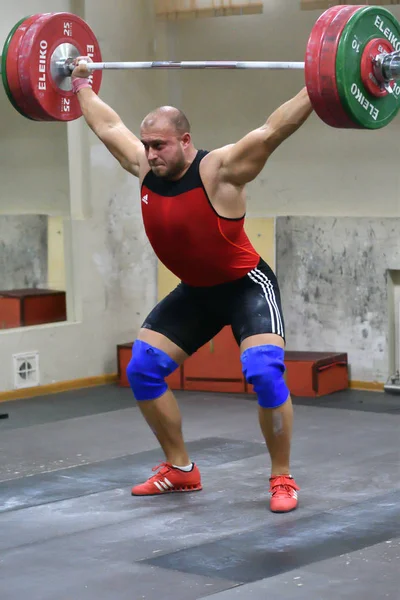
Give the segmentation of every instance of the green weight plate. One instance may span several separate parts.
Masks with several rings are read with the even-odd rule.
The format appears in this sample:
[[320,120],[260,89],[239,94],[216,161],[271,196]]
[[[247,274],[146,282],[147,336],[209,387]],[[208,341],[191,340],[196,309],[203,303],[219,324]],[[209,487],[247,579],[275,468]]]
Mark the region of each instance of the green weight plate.
[[400,50],[400,25],[392,13],[384,8],[367,6],[356,12],[349,20],[344,30],[339,43],[336,62],[336,71],[338,91],[343,105],[349,117],[363,128],[370,129],[378,129],[386,126],[394,119],[400,109],[400,85],[394,85],[392,94],[379,98],[369,92],[363,82],[361,72],[361,61],[365,47],[371,39],[379,38],[386,39],[392,44],[395,50]]
[[14,108],[23,116],[33,121],[29,116],[25,114],[15,101],[8,84],[7,75],[7,65],[6,65],[8,49],[12,38],[19,26],[29,17],[25,17],[18,22],[12,29],[7,37],[3,47],[2,55],[1,60],[1,64],[2,78],[3,84],[6,94]]

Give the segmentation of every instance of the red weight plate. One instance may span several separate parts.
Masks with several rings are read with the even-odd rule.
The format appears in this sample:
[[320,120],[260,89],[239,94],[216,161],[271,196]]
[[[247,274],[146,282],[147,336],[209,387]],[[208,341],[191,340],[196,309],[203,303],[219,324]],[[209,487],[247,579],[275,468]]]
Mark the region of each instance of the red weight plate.
[[[361,61],[361,77],[364,84],[370,93],[377,97],[384,97],[389,93],[386,89],[381,87],[374,73],[374,60],[378,55],[390,53],[394,51],[394,48],[390,42],[382,38],[371,39],[366,46],[363,53]],[[393,86],[395,82],[392,80],[391,85]]]
[[[69,57],[72,49],[76,55],[89,56],[96,62],[101,62],[101,53],[97,40],[89,26],[76,15],[68,13],[56,13],[42,16],[33,23],[26,33],[21,44],[18,65],[20,85],[25,97],[33,99],[35,103],[47,116],[47,120],[70,121],[77,119],[82,115],[78,99],[69,89],[64,90],[59,87],[53,78],[51,71],[53,53],[66,57],[64,49]],[[101,84],[102,71],[95,71],[92,76],[92,87],[97,94]]]
[[357,4],[357,6],[346,6],[342,8],[327,27],[320,51],[320,90],[322,102],[322,111],[320,117],[329,125],[333,127],[344,128],[362,128],[357,123],[353,122],[343,107],[339,94],[336,81],[336,59],[338,46],[344,29],[352,15],[364,7]]
[[309,96],[314,109],[317,114],[320,118],[324,108],[320,90],[320,75],[319,71],[320,65],[320,52],[326,29],[336,15],[342,10],[343,6],[335,6],[325,11],[317,20],[311,32],[307,45],[305,61],[305,74],[306,84]]
[[37,14],[29,17],[18,27],[10,41],[7,53],[6,62],[7,81],[12,95],[16,103],[25,115],[34,120],[46,120],[46,116],[44,112],[27,98],[24,95],[20,86],[18,72],[18,65],[19,47],[26,32],[29,28],[42,14]]

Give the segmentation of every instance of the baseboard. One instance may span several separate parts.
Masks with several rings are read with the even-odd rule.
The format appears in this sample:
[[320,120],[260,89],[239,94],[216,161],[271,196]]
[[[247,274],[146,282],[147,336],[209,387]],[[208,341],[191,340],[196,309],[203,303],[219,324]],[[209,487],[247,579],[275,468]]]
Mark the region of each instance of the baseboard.
[[[54,394],[71,390],[75,390],[115,383],[118,381],[118,373],[111,374],[55,383],[36,387],[0,392],[0,403],[20,399],[35,397],[45,395]],[[353,380],[349,382],[349,388],[355,390],[378,391],[384,391],[384,383],[360,381]]]
[[349,387],[352,389],[358,390],[377,391],[384,391],[384,383],[376,382],[358,381],[354,380],[349,382]]
[[76,390],[91,387],[109,384],[117,382],[118,378],[118,374],[108,374],[110,375],[105,375],[60,382],[36,387],[0,392],[0,402],[4,402],[14,400],[35,397],[45,395],[54,394],[71,390]]

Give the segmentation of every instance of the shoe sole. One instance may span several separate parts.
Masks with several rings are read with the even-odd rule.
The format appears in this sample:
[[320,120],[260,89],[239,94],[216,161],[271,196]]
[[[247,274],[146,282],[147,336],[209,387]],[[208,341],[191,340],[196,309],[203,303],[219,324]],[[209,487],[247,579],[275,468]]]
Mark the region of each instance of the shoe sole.
[[140,493],[136,494],[132,492],[131,491],[131,496],[137,496],[135,497],[144,496],[160,496],[169,494],[174,493],[189,493],[193,492],[202,491],[202,485],[201,487],[197,487],[188,489],[174,489],[163,492],[149,493],[140,494]]
[[294,506],[296,507],[286,510],[276,510],[270,509],[271,512],[277,514],[282,514],[292,512],[298,508],[298,505]]

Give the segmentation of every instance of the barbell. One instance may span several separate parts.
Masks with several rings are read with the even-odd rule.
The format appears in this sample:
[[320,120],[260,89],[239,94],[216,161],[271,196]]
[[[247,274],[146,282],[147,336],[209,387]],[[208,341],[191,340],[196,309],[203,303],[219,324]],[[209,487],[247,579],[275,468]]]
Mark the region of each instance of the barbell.
[[1,71],[4,88],[11,103],[23,116],[35,121],[71,121],[81,116],[79,101],[72,92],[71,73],[74,67],[73,62],[78,56],[88,56],[94,61],[88,64],[92,86],[97,94],[100,89],[103,71],[109,69],[283,69],[303,69],[310,100],[317,115],[328,125],[339,128],[376,129],[384,127],[394,119],[400,107],[400,86],[397,82],[400,77],[400,25],[392,13],[383,7],[338,5],[328,9],[316,21],[308,40],[304,62],[219,61],[102,62],[100,47],[94,33],[86,22],[76,15],[66,12],[37,14],[24,18],[15,25],[6,39],[1,60]]

